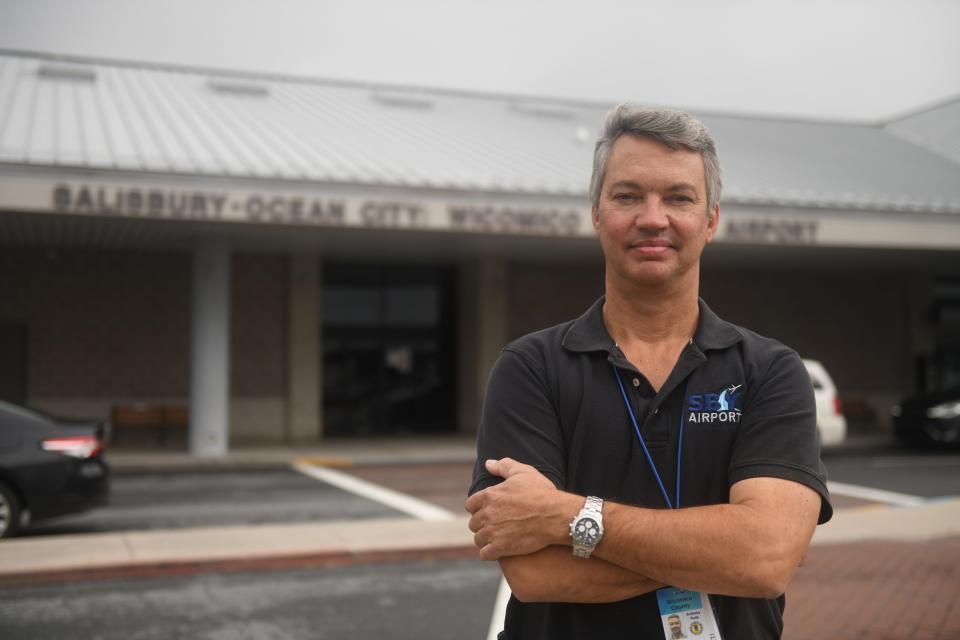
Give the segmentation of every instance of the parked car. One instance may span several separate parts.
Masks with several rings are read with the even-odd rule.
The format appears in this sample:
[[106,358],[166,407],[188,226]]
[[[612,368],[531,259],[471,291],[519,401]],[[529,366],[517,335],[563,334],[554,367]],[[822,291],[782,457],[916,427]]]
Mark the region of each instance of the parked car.
[[841,404],[835,384],[823,365],[817,360],[803,359],[813,386],[816,404],[817,416],[817,425],[822,447],[828,447],[837,445],[845,441],[847,430],[847,423],[842,411]]
[[960,447],[960,387],[924,394],[908,398],[892,408],[893,429],[896,437],[903,444],[911,446]]
[[106,503],[109,493],[109,468],[102,455],[109,435],[109,424],[105,422],[57,419],[24,407],[0,401],[0,538],[11,537],[31,522],[82,511]]

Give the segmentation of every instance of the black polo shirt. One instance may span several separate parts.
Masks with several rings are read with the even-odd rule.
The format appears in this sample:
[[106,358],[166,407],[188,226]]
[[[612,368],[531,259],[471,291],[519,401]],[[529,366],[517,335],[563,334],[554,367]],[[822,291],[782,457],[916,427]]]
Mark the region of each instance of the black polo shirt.
[[[666,508],[665,500],[639,443],[614,372],[616,366],[648,449],[673,502],[679,478],[681,507],[728,503],[730,485],[750,477],[775,477],[795,481],[814,489],[822,498],[820,524],[832,516],[817,436],[815,403],[810,379],[798,354],[782,344],[719,319],[701,299],[697,332],[658,393],[617,347],[602,322],[603,297],[579,319],[525,336],[505,346],[490,375],[478,438],[478,458],[470,494],[501,481],[484,470],[483,460],[510,457],[535,467],[561,489],[581,495],[595,495],[611,501],[650,508]],[[615,603],[589,605],[509,602],[506,623],[507,638],[591,639],[664,637],[654,593]],[[772,600],[711,596],[724,640],[758,640],[781,637],[784,597]],[[681,467],[678,475],[677,460],[681,423],[683,438]]]

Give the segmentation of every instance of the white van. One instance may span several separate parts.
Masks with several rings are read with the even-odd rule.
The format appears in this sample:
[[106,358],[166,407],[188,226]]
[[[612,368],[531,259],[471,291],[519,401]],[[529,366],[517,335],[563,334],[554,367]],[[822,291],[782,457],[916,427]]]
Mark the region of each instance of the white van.
[[820,362],[815,360],[803,359],[813,386],[816,403],[818,432],[823,447],[835,446],[843,442],[846,436],[847,424],[841,409],[841,404],[833,380]]

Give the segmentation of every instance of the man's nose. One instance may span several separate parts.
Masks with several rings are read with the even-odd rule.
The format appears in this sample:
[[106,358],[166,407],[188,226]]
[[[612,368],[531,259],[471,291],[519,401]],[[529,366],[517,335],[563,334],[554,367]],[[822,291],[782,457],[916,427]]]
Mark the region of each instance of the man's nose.
[[637,211],[634,221],[635,226],[642,229],[665,229],[669,224],[667,213],[667,209],[661,199],[654,197],[646,197]]

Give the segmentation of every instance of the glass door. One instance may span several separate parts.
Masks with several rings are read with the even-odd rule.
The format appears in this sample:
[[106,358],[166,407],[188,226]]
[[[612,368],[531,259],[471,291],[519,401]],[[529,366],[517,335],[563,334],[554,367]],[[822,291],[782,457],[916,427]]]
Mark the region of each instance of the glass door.
[[455,430],[456,384],[456,324],[455,269],[437,267],[337,264],[325,264],[322,296],[324,385],[323,392],[325,434],[332,436],[369,435],[406,435],[451,432]]

